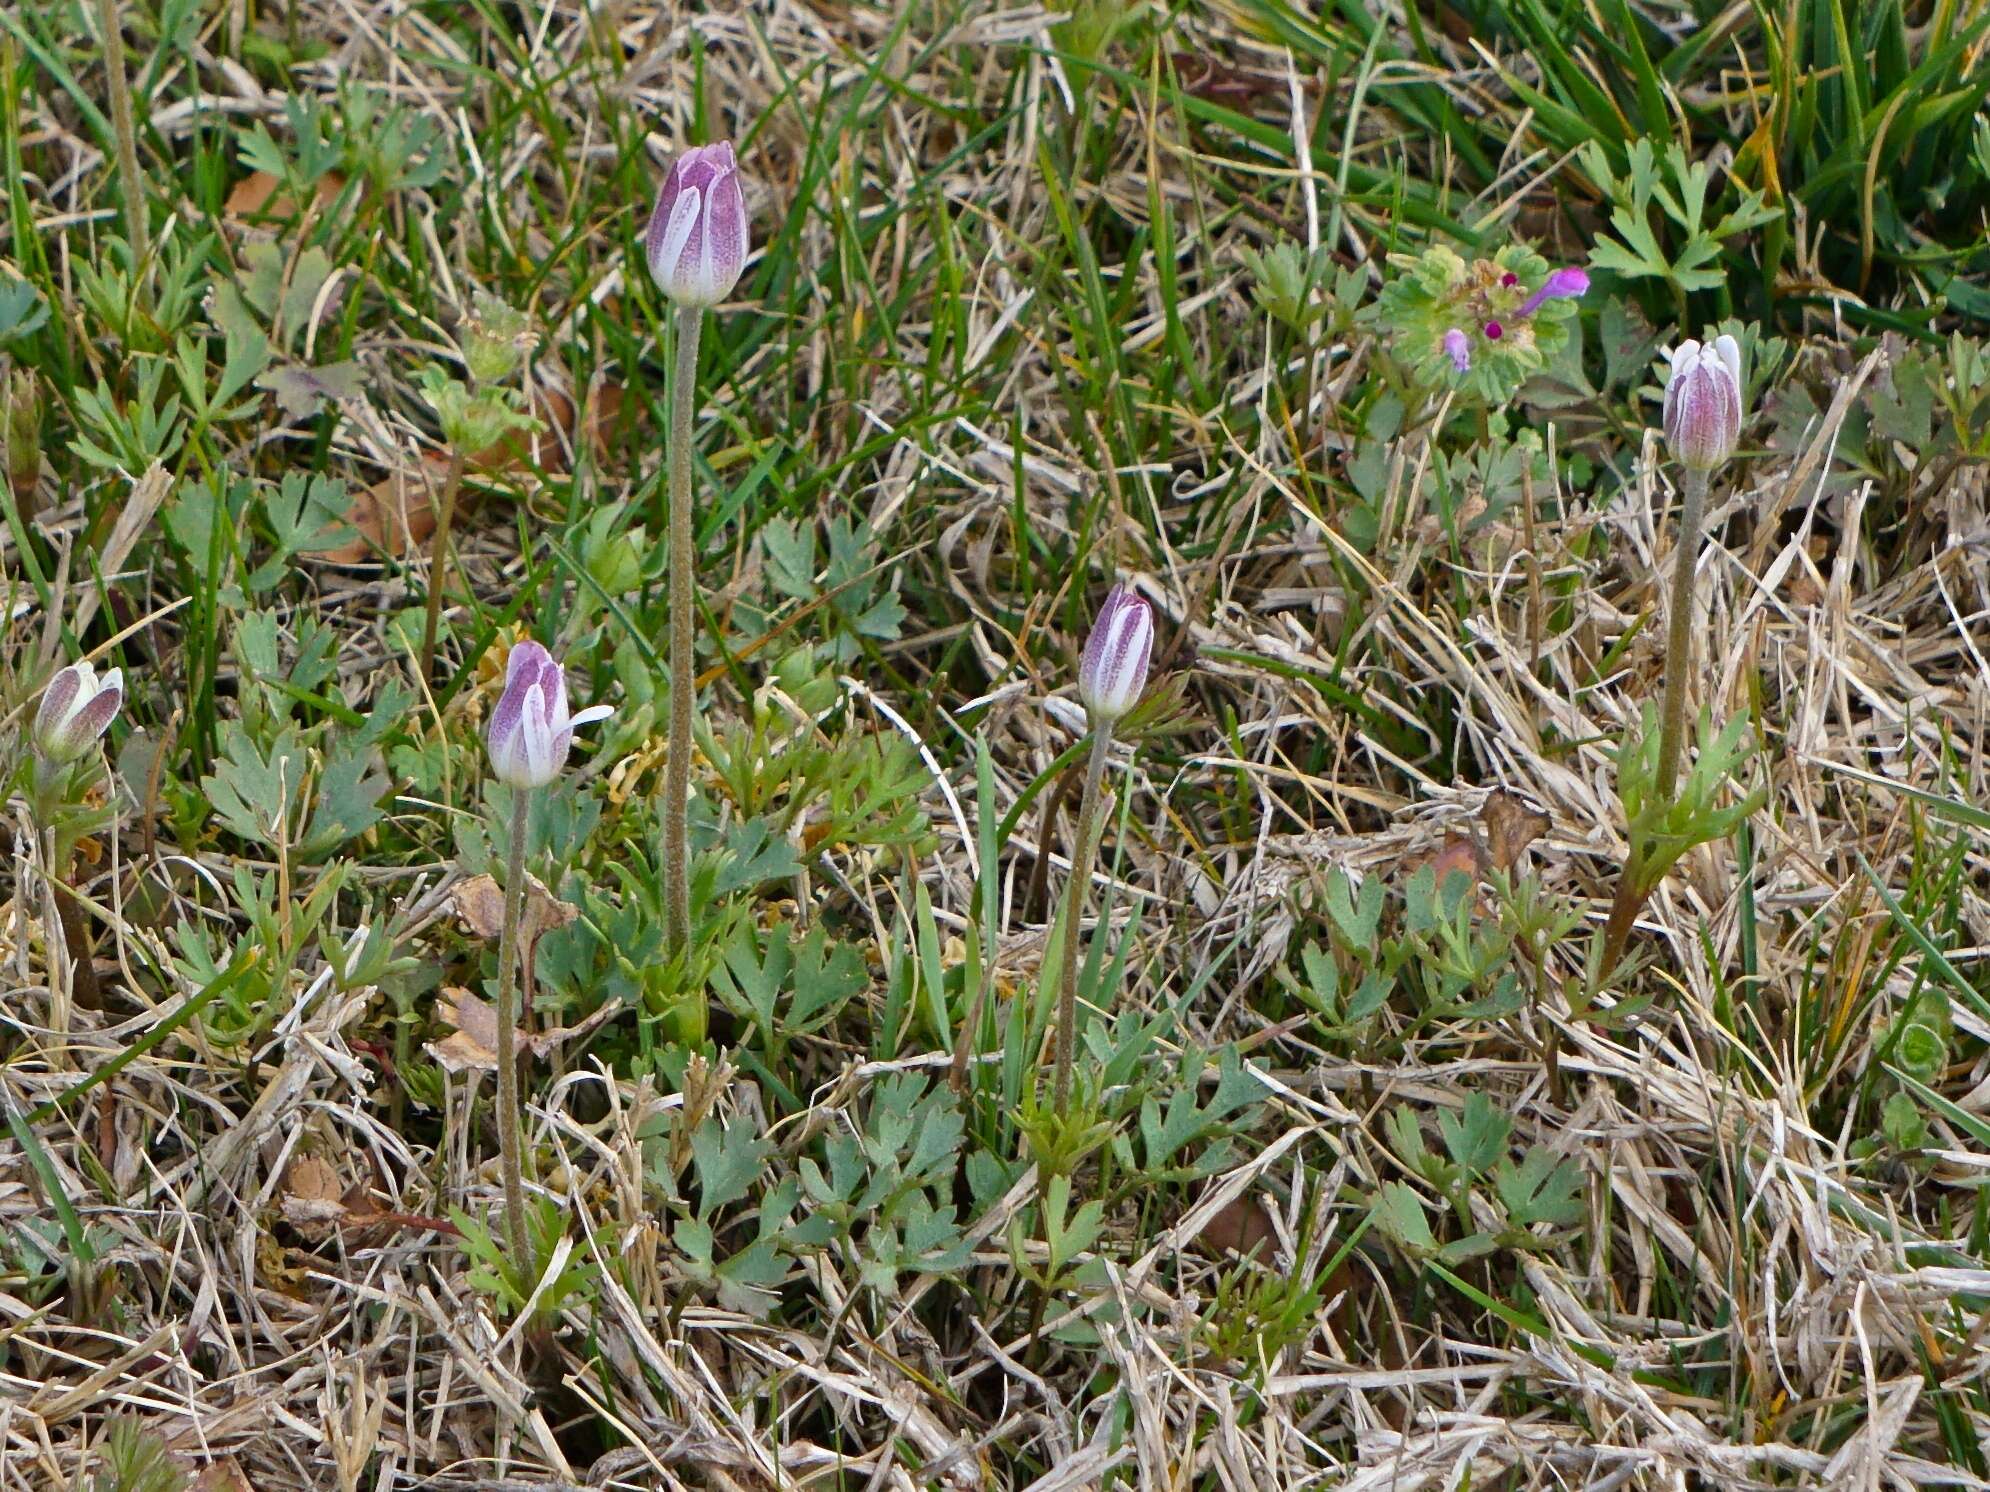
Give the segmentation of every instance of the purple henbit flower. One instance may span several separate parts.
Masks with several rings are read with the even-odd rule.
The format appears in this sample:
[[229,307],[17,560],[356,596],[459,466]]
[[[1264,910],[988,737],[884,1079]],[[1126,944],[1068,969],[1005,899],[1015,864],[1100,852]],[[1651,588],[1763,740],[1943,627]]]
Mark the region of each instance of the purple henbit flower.
[[540,643],[526,639],[515,646],[508,657],[505,688],[492,715],[487,734],[487,748],[494,776],[515,788],[536,788],[553,782],[564,766],[576,727],[607,717],[613,712],[608,706],[592,706],[569,716],[563,669]]
[[1471,353],[1469,339],[1464,331],[1453,327],[1445,333],[1442,342],[1443,349],[1450,359],[1455,370],[1461,374],[1468,372],[1471,366]]
[[114,668],[99,678],[90,662],[79,662],[57,671],[43,694],[31,735],[36,750],[48,761],[60,765],[74,760],[102,735],[119,711],[122,701],[122,670]]
[[1524,301],[1515,315],[1522,318],[1530,316],[1546,301],[1551,299],[1580,297],[1589,289],[1589,278],[1586,271],[1579,267],[1564,267],[1551,273],[1540,287]]
[[1483,334],[1488,340],[1497,341],[1504,336],[1504,328],[1498,320],[1491,320],[1484,323],[1482,330]]
[[1109,725],[1125,716],[1138,700],[1146,682],[1154,633],[1152,607],[1122,583],[1115,583],[1095,619],[1080,663],[1078,693],[1094,726]]
[[746,258],[749,230],[734,150],[730,142],[689,149],[677,159],[659,192],[644,238],[649,269],[660,290],[679,306],[704,308],[718,305],[738,283]]
[[1674,457],[1687,467],[1709,472],[1730,458],[1739,440],[1742,411],[1740,352],[1735,338],[1724,333],[1706,345],[1690,338],[1668,353],[1670,368],[1664,393],[1663,422],[1665,437]]

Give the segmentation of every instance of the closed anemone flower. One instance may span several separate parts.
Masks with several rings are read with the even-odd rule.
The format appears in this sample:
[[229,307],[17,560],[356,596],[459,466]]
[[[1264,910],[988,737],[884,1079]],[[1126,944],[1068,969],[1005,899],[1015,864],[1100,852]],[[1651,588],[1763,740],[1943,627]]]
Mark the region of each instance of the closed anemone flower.
[[1094,724],[1111,724],[1126,715],[1136,705],[1146,682],[1154,634],[1152,607],[1122,582],[1113,585],[1095,620],[1080,662],[1078,694]]
[[1729,460],[1739,440],[1742,412],[1740,353],[1734,336],[1723,334],[1706,344],[1687,339],[1669,353],[1670,369],[1665,388],[1663,410],[1663,430],[1672,455],[1685,466],[1708,472]]
[[113,668],[100,677],[89,662],[78,662],[56,672],[43,695],[32,731],[35,748],[45,758],[58,764],[72,761],[102,735],[122,707],[122,670]]
[[703,308],[717,305],[731,292],[742,274],[748,245],[748,224],[734,151],[730,141],[686,150],[673,165],[660,190],[644,238],[650,272],[662,293],[679,306]]
[[542,644],[529,640],[518,643],[510,652],[504,690],[493,713],[487,734],[487,749],[495,777],[515,788],[537,788],[553,782],[565,765],[575,727],[608,717],[612,712],[608,706],[591,706],[570,716],[563,670]]

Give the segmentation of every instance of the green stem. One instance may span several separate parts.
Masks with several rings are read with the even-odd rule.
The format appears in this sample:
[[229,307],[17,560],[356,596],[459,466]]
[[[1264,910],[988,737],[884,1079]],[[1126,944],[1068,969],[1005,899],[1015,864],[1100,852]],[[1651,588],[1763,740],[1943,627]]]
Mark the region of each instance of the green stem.
[[148,235],[144,185],[139,166],[129,79],[117,0],[97,0],[104,51],[127,240],[135,282],[148,256]]
[[670,719],[666,768],[665,851],[668,892],[666,931],[672,953],[682,954],[691,938],[687,823],[695,682],[692,596],[696,582],[692,498],[692,449],[695,390],[702,309],[681,306],[676,321],[676,355],[671,394],[671,431],[669,447],[669,663]]
[[1072,873],[1068,888],[1062,956],[1062,973],[1059,986],[1055,1056],[1054,1105],[1061,1114],[1068,1105],[1075,1054],[1076,993],[1080,925],[1094,858],[1097,822],[1102,780],[1112,734],[1111,723],[1103,722],[1096,727],[1081,804]]
[[448,542],[465,465],[463,453],[452,448],[449,466],[437,511],[437,520],[431,542],[428,572],[428,589],[423,637],[417,677],[426,682],[431,676],[445,576]]
[[517,960],[525,878],[526,838],[531,789],[514,787],[509,847],[506,865],[504,914],[499,953],[499,981],[495,1005],[498,1120],[507,1233],[513,1256],[520,1270],[530,1270],[534,1264],[528,1252],[521,1156],[522,1136],[516,1043],[517,1029]]
[[1688,466],[1682,480],[1683,503],[1676,543],[1669,609],[1660,749],[1656,780],[1658,798],[1669,801],[1674,795],[1684,744],[1686,712],[1686,691],[1694,594],[1694,575],[1701,538],[1708,483],[1707,472]]

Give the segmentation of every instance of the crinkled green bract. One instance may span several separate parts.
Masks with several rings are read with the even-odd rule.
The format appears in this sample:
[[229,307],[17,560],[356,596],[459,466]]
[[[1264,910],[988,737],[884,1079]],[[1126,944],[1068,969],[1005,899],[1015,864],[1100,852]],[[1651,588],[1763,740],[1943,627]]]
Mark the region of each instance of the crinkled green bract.
[[[1496,406],[1511,401],[1527,377],[1543,369],[1562,352],[1576,307],[1572,297],[1552,296],[1523,316],[1524,304],[1549,278],[1552,266],[1540,255],[1522,244],[1509,244],[1490,257],[1468,261],[1449,248],[1436,246],[1418,255],[1391,255],[1392,276],[1374,307],[1372,319],[1399,360],[1426,386],[1456,388]],[[1460,332],[1470,367],[1460,371],[1445,344],[1446,334]]]

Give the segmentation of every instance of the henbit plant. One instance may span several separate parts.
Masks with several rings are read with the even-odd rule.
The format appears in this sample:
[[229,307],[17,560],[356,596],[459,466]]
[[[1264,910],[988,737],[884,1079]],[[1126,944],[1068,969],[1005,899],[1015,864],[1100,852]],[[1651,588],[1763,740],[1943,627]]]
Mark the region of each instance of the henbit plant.
[[1397,360],[1428,388],[1459,388],[1496,407],[1512,401],[1524,380],[1551,365],[1561,355],[1577,300],[1588,290],[1588,273],[1576,266],[1550,269],[1546,260],[1525,245],[1508,244],[1491,257],[1468,262],[1447,247],[1434,247],[1417,256],[1392,256],[1396,273],[1363,318],[1379,330]]
[[[100,677],[88,661],[61,668],[45,688],[33,726],[27,793],[34,824],[43,837],[43,870],[52,911],[44,926],[49,956],[52,1028],[59,1034],[67,1032],[72,999],[92,1008],[99,1003],[82,914],[68,885],[76,844],[107,821],[108,812],[90,801],[100,771],[92,748],[120,711],[123,697],[122,673],[115,667]],[[66,979],[58,972],[55,950],[59,943],[68,952],[70,973]]]
[[423,370],[421,381],[424,396],[436,411],[451,455],[435,514],[428,569],[428,590],[418,672],[421,681],[430,678],[439,623],[449,540],[456,505],[468,460],[494,447],[512,433],[533,430],[540,423],[524,408],[518,391],[503,386],[530,353],[535,341],[527,316],[493,295],[478,293],[459,344],[470,381],[454,378],[433,364]]
[[676,356],[670,389],[669,484],[669,732],[665,790],[665,849],[668,896],[667,933],[672,954],[682,953],[690,941],[690,866],[688,844],[688,802],[695,682],[692,595],[696,584],[691,479],[695,387],[702,315],[729,295],[743,271],[749,229],[734,151],[729,141],[688,150],[676,161],[661,187],[646,230],[645,249],[650,272],[660,291],[675,305]]
[[498,1125],[505,1197],[505,1223],[515,1260],[532,1260],[524,1201],[521,1153],[522,1147],[516,1045],[519,936],[524,893],[527,823],[533,790],[555,782],[564,766],[576,727],[608,717],[612,708],[598,704],[569,715],[564,670],[541,644],[528,640],[515,645],[507,661],[506,683],[488,727],[487,746],[493,776],[511,788],[510,831],[504,865],[504,909],[500,940],[497,996],[495,1002]]
[[1075,1049],[1077,946],[1086,890],[1091,872],[1103,774],[1115,724],[1133,708],[1145,686],[1154,634],[1152,607],[1121,582],[1113,585],[1094,622],[1081,660],[1078,689],[1092,729],[1092,745],[1080,811],[1064,919],[1055,1049],[1053,1103],[1061,1115],[1069,1102]]

